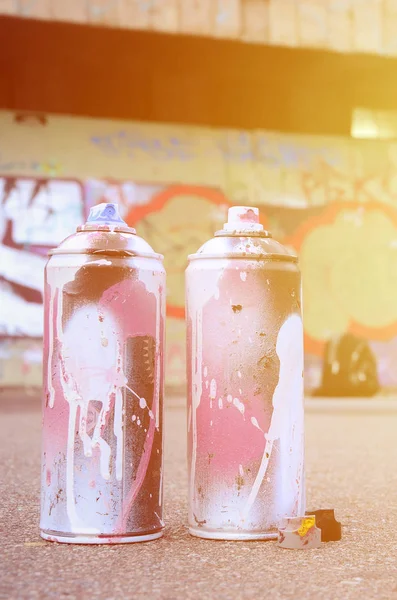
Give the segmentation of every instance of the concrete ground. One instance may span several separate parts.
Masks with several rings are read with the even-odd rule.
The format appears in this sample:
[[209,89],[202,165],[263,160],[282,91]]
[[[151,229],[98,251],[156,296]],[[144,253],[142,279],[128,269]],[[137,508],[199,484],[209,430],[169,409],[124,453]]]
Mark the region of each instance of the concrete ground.
[[308,509],[334,507],[343,527],[342,542],[323,544],[320,549],[305,551],[281,550],[272,542],[211,542],[190,537],[186,528],[186,472],[185,411],[181,402],[170,398],[166,415],[166,534],[161,540],[144,544],[104,547],[62,545],[41,541],[38,531],[41,416],[37,402],[33,399],[11,403],[0,400],[0,599],[117,599],[130,598],[195,599],[328,599],[397,600],[397,402],[356,401],[352,407],[342,401],[309,401],[306,418]]

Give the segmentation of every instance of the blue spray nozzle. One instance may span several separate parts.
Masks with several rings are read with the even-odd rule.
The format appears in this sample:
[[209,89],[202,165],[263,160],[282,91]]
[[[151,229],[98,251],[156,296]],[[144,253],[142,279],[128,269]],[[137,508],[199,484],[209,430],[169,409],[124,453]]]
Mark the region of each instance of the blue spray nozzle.
[[101,203],[90,208],[90,212],[87,220],[87,224],[92,224],[96,223],[105,224],[107,223],[112,224],[117,224],[127,226],[125,222],[121,217],[119,213],[119,209],[118,204],[114,203]]

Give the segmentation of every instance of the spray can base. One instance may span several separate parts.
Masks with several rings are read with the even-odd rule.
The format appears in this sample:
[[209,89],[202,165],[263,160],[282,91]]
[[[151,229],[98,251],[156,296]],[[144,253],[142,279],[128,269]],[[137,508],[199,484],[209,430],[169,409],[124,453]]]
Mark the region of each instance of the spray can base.
[[278,536],[277,531],[260,532],[230,531],[208,530],[201,528],[197,528],[189,527],[189,533],[193,536],[205,539],[231,541],[256,541],[277,539]]
[[144,542],[152,541],[163,536],[163,530],[154,533],[142,535],[133,534],[117,535],[73,534],[67,534],[59,532],[41,530],[40,534],[43,539],[54,542],[74,544],[122,544]]

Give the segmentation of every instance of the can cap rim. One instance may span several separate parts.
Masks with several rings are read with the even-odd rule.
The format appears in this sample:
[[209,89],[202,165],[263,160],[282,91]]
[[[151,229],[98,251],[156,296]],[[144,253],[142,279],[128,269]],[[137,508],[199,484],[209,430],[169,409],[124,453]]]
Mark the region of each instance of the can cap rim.
[[216,259],[220,260],[225,259],[241,259],[257,261],[262,261],[266,260],[270,261],[287,262],[298,263],[299,261],[298,256],[282,254],[270,253],[255,254],[247,253],[225,253],[221,255],[213,253],[196,253],[188,255],[188,261],[202,259]]
[[120,258],[145,258],[159,260],[163,261],[165,256],[159,253],[139,252],[126,249],[97,249],[93,250],[89,249],[81,249],[55,248],[48,251],[48,256],[59,255],[69,255],[76,254],[104,256]]

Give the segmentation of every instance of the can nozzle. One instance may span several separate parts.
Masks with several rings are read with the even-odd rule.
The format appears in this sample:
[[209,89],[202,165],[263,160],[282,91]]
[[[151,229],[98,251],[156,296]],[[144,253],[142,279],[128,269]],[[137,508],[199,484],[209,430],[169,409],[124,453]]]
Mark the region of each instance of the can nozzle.
[[119,213],[119,209],[118,204],[114,203],[101,203],[90,208],[90,212],[86,223],[92,225],[97,223],[99,224],[120,225],[126,226],[127,225],[121,217]]
[[87,220],[84,224],[77,227],[77,232],[88,231],[109,231],[113,233],[120,232],[136,234],[135,229],[129,226],[121,217],[119,211],[119,207],[117,203],[104,202],[96,205],[91,208]]
[[255,207],[235,206],[228,209],[228,222],[224,226],[224,230],[229,231],[264,231],[263,225],[259,223],[259,209]]

